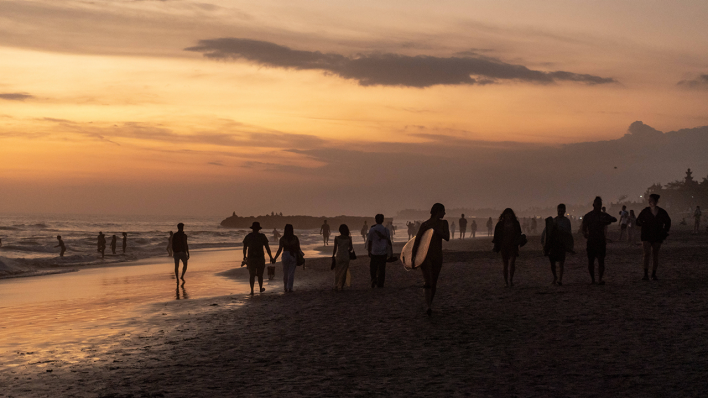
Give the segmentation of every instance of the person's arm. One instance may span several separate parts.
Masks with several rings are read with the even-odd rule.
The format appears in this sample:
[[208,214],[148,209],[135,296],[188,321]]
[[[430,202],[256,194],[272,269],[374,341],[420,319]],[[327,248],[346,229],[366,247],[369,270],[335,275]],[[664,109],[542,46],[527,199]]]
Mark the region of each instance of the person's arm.
[[339,237],[335,237],[334,242],[334,247],[332,257],[335,257],[337,252],[338,243]]
[[188,260],[190,257],[189,249],[187,240],[187,236],[185,234],[184,239],[184,241],[186,250],[186,254]]
[[671,220],[668,214],[669,213],[662,209],[665,216],[664,230],[667,234],[669,232],[671,225]]
[[581,226],[582,233],[585,238],[588,239],[589,237],[589,227],[587,221],[587,217],[586,215],[583,219]]
[[264,245],[267,252],[270,258],[271,262],[273,261],[273,257],[270,249],[269,244],[267,239],[265,239],[265,245]]
[[245,239],[244,238],[243,245],[243,258],[245,261],[247,257],[247,253],[248,247],[247,240]]
[[636,220],[636,225],[638,226],[642,226],[645,220],[646,214],[646,209],[643,209],[637,217]]
[[319,234],[321,234],[322,236],[323,232],[323,227],[321,227]]
[[[371,245],[372,243],[370,237],[367,236],[366,242],[366,246],[369,258],[370,256],[371,258]],[[362,235],[364,235],[363,233]]]
[[353,246],[353,242],[351,236],[350,236],[348,240],[349,240],[349,252],[352,252],[354,250]]
[[283,245],[282,241],[280,241],[278,250],[275,256],[271,258],[271,263],[275,263],[280,255],[283,249]]

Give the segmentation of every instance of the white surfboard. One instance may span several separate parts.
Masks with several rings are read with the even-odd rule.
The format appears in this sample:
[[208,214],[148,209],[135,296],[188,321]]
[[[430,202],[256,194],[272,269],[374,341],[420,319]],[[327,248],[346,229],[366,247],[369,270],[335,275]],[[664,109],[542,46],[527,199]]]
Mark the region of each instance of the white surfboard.
[[413,249],[415,241],[415,237],[414,237],[406,243],[401,252],[400,259],[406,270],[410,270],[419,267],[427,257],[427,254],[434,231],[433,229],[428,229],[423,235],[420,241],[415,260],[415,264],[411,264],[413,253]]

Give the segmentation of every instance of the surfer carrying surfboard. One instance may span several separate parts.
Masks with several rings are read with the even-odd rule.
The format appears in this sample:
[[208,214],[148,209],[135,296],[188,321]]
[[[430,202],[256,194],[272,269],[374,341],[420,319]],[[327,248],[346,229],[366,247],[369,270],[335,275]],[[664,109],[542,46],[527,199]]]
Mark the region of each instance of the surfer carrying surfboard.
[[435,203],[430,210],[431,217],[421,225],[416,236],[412,252],[411,264],[416,264],[416,257],[421,240],[426,231],[433,230],[427,253],[419,253],[426,257],[420,266],[425,282],[425,296],[427,308],[426,312],[428,316],[432,316],[432,302],[436,292],[436,286],[443,262],[442,245],[442,240],[450,241],[450,232],[447,220],[443,220],[445,213],[445,206],[439,203]]

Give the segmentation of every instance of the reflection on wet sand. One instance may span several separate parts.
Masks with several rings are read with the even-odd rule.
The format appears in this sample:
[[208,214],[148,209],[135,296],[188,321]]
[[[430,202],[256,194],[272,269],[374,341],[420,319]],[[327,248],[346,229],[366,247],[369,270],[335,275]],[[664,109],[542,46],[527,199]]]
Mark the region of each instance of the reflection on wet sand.
[[189,299],[189,296],[185,288],[185,284],[186,282],[181,283],[183,284],[177,284],[175,299],[177,300],[184,299]]

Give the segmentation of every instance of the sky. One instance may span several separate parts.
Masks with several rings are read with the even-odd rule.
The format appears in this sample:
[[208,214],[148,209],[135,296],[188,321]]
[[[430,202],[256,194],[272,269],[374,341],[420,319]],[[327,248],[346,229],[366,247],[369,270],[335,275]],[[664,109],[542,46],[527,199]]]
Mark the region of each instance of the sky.
[[428,208],[435,202],[465,208],[551,206],[554,202],[589,203],[594,195],[639,197],[650,184],[680,179],[688,166],[701,178],[707,176],[708,124],[708,3],[704,1],[386,1],[148,1],[0,0],[0,213],[38,213],[216,215],[270,213],[325,215],[391,213],[407,208]]

